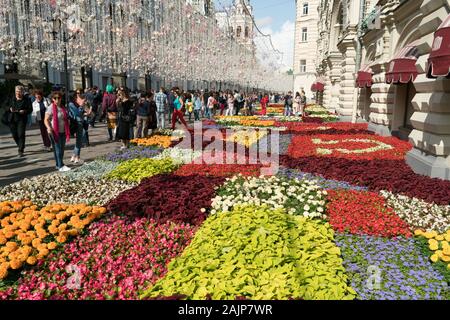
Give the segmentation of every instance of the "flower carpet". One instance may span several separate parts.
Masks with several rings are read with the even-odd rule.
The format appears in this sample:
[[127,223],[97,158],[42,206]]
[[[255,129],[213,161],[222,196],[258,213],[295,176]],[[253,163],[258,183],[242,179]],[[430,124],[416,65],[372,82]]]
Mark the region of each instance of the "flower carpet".
[[[271,105],[267,117],[223,117],[206,122],[198,136],[203,139],[198,143],[189,143],[186,133],[165,130],[145,139],[137,139],[129,150],[115,151],[68,173],[33,177],[0,189],[0,300],[73,299],[91,300],[166,299],[226,299],[383,300],[450,300],[450,182],[417,175],[405,164],[405,155],[413,146],[392,137],[380,137],[368,131],[367,125],[331,122],[333,117],[317,106],[309,106],[307,118],[282,118],[283,106]],[[262,175],[268,164],[263,162],[265,157],[280,162],[274,174]],[[252,157],[251,149],[268,151],[267,156]],[[277,128],[278,149],[273,150],[272,131]],[[215,146],[233,146],[234,150],[212,151]],[[230,136],[226,136],[224,127],[236,128]],[[211,139],[214,128],[220,135],[220,139]],[[213,163],[232,159],[240,163]]]

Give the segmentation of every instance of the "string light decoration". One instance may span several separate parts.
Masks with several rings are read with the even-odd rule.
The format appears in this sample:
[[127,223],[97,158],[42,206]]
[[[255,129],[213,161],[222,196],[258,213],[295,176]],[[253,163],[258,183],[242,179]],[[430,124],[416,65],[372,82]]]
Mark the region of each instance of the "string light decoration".
[[[64,48],[66,44],[69,70],[78,70],[84,67],[103,72],[146,75],[150,74],[167,79],[230,83],[244,87],[251,81],[256,87],[270,89],[270,85],[266,82],[267,76],[271,72],[258,61],[252,52],[221,30],[213,18],[202,15],[184,0],[13,0],[0,0],[0,51],[3,64],[17,63],[20,71],[40,68],[45,63],[58,70],[64,70]],[[71,40],[64,43],[64,35]]]

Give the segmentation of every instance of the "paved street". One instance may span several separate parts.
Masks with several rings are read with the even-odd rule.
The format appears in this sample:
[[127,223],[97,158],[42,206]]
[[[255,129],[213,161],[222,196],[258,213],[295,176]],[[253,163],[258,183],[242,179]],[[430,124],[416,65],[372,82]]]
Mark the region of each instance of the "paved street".
[[[10,134],[4,133],[0,134],[0,187],[19,181],[24,178],[55,172],[55,162],[53,152],[47,152],[43,150],[43,145],[39,129],[27,129],[27,136],[25,154],[25,158],[19,158],[17,152],[17,148]],[[81,158],[86,161],[91,161],[100,156],[120,147],[120,143],[115,142],[111,143],[107,141],[107,130],[105,124],[98,124],[97,128],[89,128],[91,146],[88,148],[83,148],[81,152]],[[71,139],[70,143],[66,146],[65,157],[65,164],[72,168],[77,167],[70,162],[75,140]]]

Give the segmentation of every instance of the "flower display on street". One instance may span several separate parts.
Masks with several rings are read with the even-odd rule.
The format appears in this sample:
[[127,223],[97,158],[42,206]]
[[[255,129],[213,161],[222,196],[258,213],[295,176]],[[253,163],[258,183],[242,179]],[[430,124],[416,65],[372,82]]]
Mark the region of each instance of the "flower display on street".
[[140,146],[148,147],[152,146],[164,148],[169,148],[174,140],[171,136],[155,135],[147,138],[141,138],[132,140],[131,143]]
[[97,160],[90,163],[86,163],[80,167],[74,170],[64,173],[65,176],[73,180],[79,180],[97,178],[97,179],[101,178],[117,167],[117,164],[106,161]]
[[347,285],[347,279],[340,255],[340,249],[333,244],[333,233],[328,225],[301,217],[288,216],[282,209],[273,210],[265,207],[249,207],[237,207],[231,211],[212,216],[205,222],[183,254],[170,263],[166,276],[153,285],[143,294],[143,298],[183,295],[190,299],[205,299],[209,294],[214,299],[234,299],[238,297],[259,300],[282,299],[354,299],[355,291]]
[[326,211],[331,225],[336,231],[349,233],[359,235],[367,235],[380,236],[390,238],[399,236],[410,237],[413,235],[408,227],[407,223],[400,219],[391,208],[387,206],[384,198],[377,194],[366,192],[362,192],[351,190],[333,190],[328,192],[328,203]]
[[52,249],[54,250],[67,241],[71,237],[76,236],[81,233],[83,229],[106,212],[105,207],[94,207],[83,205],[72,205],[58,204],[50,205],[40,209],[30,201],[18,201],[10,202],[0,202],[0,222],[1,226],[0,233],[0,280],[6,278],[9,270],[16,270],[20,269],[25,265],[35,265],[38,261],[47,257]]
[[106,177],[109,179],[113,179],[122,181],[133,182],[139,182],[146,178],[154,176],[159,174],[170,173],[176,170],[179,165],[175,164],[170,158],[164,158],[160,159],[136,159],[127,161],[122,163],[115,169],[109,173]]
[[367,300],[449,300],[449,287],[443,276],[433,268],[427,257],[422,254],[413,238],[405,239],[388,239],[376,237],[340,234],[336,235],[336,243],[341,250],[346,272],[349,276],[351,287],[358,293],[358,299]]
[[214,196],[215,192],[215,188],[223,183],[225,179],[221,177],[210,177],[197,175],[189,176],[163,175],[158,175],[151,178],[143,180],[139,186],[123,193],[113,200],[107,206],[108,210],[115,214],[125,214],[129,216],[142,216],[153,219],[159,223],[164,223],[168,221],[199,225],[205,220],[208,214],[207,209],[211,208],[211,200]]
[[93,224],[88,228],[88,235],[66,245],[62,250],[50,254],[46,260],[39,262],[38,268],[23,272],[23,276],[14,290],[0,290],[0,299],[24,299],[28,300],[43,299],[61,299],[106,300],[117,299],[121,300],[138,299],[138,293],[152,283],[165,274],[168,262],[180,254],[193,236],[194,230],[191,226],[171,223],[157,224],[150,220],[143,218],[129,220],[125,218],[116,216]]
[[387,191],[381,191],[380,194],[386,199],[387,203],[397,214],[401,218],[408,223],[412,231],[419,229],[423,229],[427,231],[434,231],[442,233],[446,231],[450,226],[450,205],[442,206],[432,203],[428,203],[422,200],[392,193]]
[[279,209],[284,208],[289,214],[303,216],[313,218],[323,218],[325,214],[327,192],[323,190],[316,184],[312,181],[304,180],[292,180],[276,177],[250,177],[236,176],[228,180],[223,186],[218,189],[217,195],[212,202],[212,214],[224,212],[232,211],[234,207],[246,204],[261,206],[262,205],[274,209]]
[[[37,205],[42,206],[49,204],[60,203],[75,204],[84,203],[90,205],[104,205],[124,191],[132,188],[137,185],[132,182],[114,181],[106,179],[96,179],[91,177],[94,173],[90,170],[86,171],[81,170],[80,172],[76,172],[70,177],[75,177],[78,179],[72,179],[64,175],[52,174],[25,179],[19,182],[0,189],[0,201],[13,200],[30,200]],[[88,176],[83,178],[84,171]]]
[[261,139],[267,136],[267,131],[261,130],[255,131],[257,130],[239,130],[235,132],[225,140],[227,141],[239,144],[244,146],[248,148],[256,143]]
[[185,165],[178,169],[174,174],[175,175],[185,176],[202,175],[206,176],[227,177],[232,177],[236,175],[240,174],[244,176],[252,176],[256,177],[260,176],[261,172],[261,165],[249,165],[227,164],[214,165],[198,164],[188,164],[190,165]]
[[289,155],[295,158],[312,156],[333,157],[362,160],[372,160],[376,159],[395,160],[400,160],[404,159],[406,153],[413,147],[408,143],[392,137],[381,137],[370,135],[338,135],[334,136],[328,135],[317,135],[315,136],[298,136],[293,138],[291,146],[289,149]]
[[433,263],[440,261],[444,262],[444,263],[448,264],[448,269],[450,269],[450,228],[444,234],[439,234],[435,231],[429,232],[425,232],[419,229],[415,231],[415,236],[421,236],[428,239],[429,249],[434,253],[430,258]]
[[191,149],[183,149],[176,147],[172,148],[165,149],[161,154],[160,154],[154,157],[154,159],[160,160],[165,159],[171,159],[174,164],[179,165],[187,164],[191,163],[196,159],[198,158],[203,154],[199,151],[195,151]]
[[110,153],[105,156],[105,160],[113,162],[121,162],[141,158],[153,158],[160,154],[164,150],[160,148],[136,146],[138,147],[133,147],[129,149],[122,150]]

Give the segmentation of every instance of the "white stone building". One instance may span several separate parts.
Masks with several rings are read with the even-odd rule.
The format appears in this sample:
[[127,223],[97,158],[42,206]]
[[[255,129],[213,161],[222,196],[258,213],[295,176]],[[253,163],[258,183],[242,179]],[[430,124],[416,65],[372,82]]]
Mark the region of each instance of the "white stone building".
[[294,92],[300,91],[303,87],[308,98],[312,98],[314,94],[311,89],[312,85],[316,80],[316,59],[318,35],[318,22],[319,16],[317,11],[320,0],[296,0],[296,17],[295,36],[294,59]]
[[209,16],[213,16],[214,12],[214,1],[212,0],[186,0],[187,2],[188,3],[192,5],[195,10],[199,12],[203,15]]
[[323,105],[342,115],[369,121],[369,129],[383,135],[393,135],[412,142],[414,149],[408,153],[406,162],[418,173],[450,180],[450,81],[447,77],[450,66],[450,12],[450,0],[321,0],[319,10],[319,39],[317,68],[319,75],[324,76],[325,86]]

